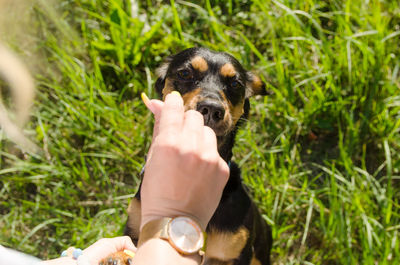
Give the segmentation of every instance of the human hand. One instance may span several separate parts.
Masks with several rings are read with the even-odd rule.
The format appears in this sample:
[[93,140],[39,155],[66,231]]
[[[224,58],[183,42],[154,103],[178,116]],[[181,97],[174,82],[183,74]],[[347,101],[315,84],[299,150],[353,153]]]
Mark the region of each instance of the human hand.
[[191,217],[198,221],[204,230],[216,209],[229,176],[229,169],[226,163],[218,154],[216,136],[212,129],[204,125],[203,117],[199,112],[192,110],[185,112],[182,99],[179,93],[172,92],[166,97],[165,102],[157,100],[149,100],[144,96],[145,105],[155,114],[155,124],[152,144],[147,159],[144,178],[142,183],[141,192],[142,217],[141,226],[152,220],[164,217],[187,216]]
[[[125,261],[129,257],[133,257],[125,252],[125,249],[136,253],[136,249],[129,236],[121,236],[123,237],[107,238],[103,238],[99,240],[84,250],[83,251],[83,255],[88,262],[92,265],[98,265],[102,260],[110,258],[110,257],[114,260],[121,260]],[[72,252],[74,248],[72,247],[67,250],[67,256],[55,259],[44,261],[38,264],[49,265],[75,265],[77,264],[76,260],[72,259]]]
[[103,238],[99,240],[84,250],[83,253],[87,258],[90,262],[91,265],[98,265],[100,261],[109,257],[113,257],[117,252],[121,252],[125,250],[129,250],[135,252],[136,252],[136,248],[132,242],[130,237],[126,236],[110,238]]

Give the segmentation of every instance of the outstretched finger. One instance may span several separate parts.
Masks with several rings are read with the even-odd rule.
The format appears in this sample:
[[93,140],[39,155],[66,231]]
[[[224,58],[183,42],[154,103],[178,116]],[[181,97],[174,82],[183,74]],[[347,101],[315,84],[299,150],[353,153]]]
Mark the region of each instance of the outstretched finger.
[[177,135],[181,129],[183,124],[184,116],[184,111],[183,100],[181,96],[178,92],[174,91],[167,95],[164,104],[162,108],[160,117],[159,122],[158,133],[162,133],[166,132]]
[[107,256],[120,251],[129,250],[135,252],[136,248],[133,243],[129,236],[123,236],[122,237],[108,238],[104,238],[99,240],[90,246],[86,248],[83,252],[86,257],[94,264],[96,264],[102,259],[107,257]]
[[151,106],[152,110],[151,110],[153,113],[155,117],[155,119],[153,131],[153,140],[159,133],[159,129],[161,113],[162,109],[164,105],[164,102],[160,101],[161,100],[151,99],[148,104]]
[[203,126],[203,136],[202,153],[214,152],[218,152],[217,139],[215,132],[209,127],[207,126]]
[[141,93],[141,98],[145,105],[154,115],[156,119],[160,119],[159,118],[161,114],[161,111],[164,104],[161,100],[153,99],[150,100],[144,92]]
[[218,170],[222,173],[222,179],[219,180],[222,181],[223,185],[225,185],[228,179],[230,170],[228,165],[226,161],[219,155],[217,142],[217,138],[214,132],[210,127],[204,125],[203,130],[203,138],[202,151],[203,157],[216,161],[218,166]]
[[157,136],[159,132],[159,123],[162,109],[164,105],[164,102],[160,100],[154,99],[150,100],[144,92],[142,93],[141,94],[141,98],[147,108],[153,113],[155,117],[155,121],[153,131],[153,135],[152,140],[153,142],[156,136],[157,138]]
[[201,147],[203,138],[203,134],[204,120],[202,115],[198,111],[190,110],[185,112],[184,116],[184,120],[182,130],[181,141],[182,145],[181,145],[183,149],[187,149],[186,151],[192,150],[190,151],[196,150]]
[[127,249],[132,251],[136,251],[136,248],[131,239],[129,236],[122,236],[118,237],[110,238],[110,243],[114,245],[118,252],[119,251],[125,250]]

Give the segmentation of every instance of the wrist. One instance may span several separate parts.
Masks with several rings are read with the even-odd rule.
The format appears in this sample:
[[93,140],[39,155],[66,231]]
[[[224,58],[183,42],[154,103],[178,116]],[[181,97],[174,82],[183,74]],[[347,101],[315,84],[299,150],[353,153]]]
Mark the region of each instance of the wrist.
[[162,239],[158,238],[152,238],[139,247],[133,260],[134,265],[154,264],[158,264],[162,265],[167,264],[195,265],[201,264],[201,257],[198,255],[182,255],[178,252],[166,241]]
[[208,224],[207,222],[201,220],[196,216],[189,214],[185,212],[175,211],[174,212],[170,211],[172,212],[161,214],[143,214],[141,219],[140,232],[144,226],[149,222],[165,218],[174,218],[180,216],[188,217],[189,218],[193,220],[201,227],[202,231],[205,231]]

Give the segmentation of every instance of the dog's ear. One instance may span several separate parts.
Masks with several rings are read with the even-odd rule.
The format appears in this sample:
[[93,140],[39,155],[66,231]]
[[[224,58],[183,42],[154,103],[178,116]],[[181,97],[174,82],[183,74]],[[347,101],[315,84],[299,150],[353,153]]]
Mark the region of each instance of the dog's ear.
[[172,60],[172,57],[170,56],[168,57],[167,57],[159,68],[158,67],[156,71],[157,77],[158,77],[156,81],[155,86],[156,91],[161,98],[162,94],[162,91],[165,85],[165,81],[170,64]]
[[248,98],[257,95],[261,95],[263,96],[271,94],[266,90],[266,84],[262,81],[260,77],[249,71],[245,74],[247,74],[246,93],[246,98]]

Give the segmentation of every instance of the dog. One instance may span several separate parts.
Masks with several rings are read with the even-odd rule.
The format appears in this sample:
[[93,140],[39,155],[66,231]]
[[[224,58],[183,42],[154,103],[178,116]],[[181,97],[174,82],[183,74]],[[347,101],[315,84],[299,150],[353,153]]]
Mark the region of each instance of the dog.
[[[158,78],[155,87],[159,95],[164,99],[166,95],[173,91],[178,91],[183,97],[185,110],[197,110],[203,115],[205,125],[213,129],[217,137],[218,151],[221,157],[228,163],[230,170],[230,175],[218,207],[207,227],[207,240],[205,265],[226,265],[230,264],[239,265],[266,265],[270,264],[270,253],[272,245],[272,238],[271,229],[263,219],[258,209],[247,193],[246,188],[242,183],[240,170],[237,164],[232,161],[232,150],[238,128],[248,116],[250,106],[249,98],[256,95],[267,95],[265,83],[257,76],[251,72],[245,70],[242,66],[234,57],[227,53],[214,51],[204,48],[189,48],[175,55],[168,57],[157,71]],[[130,236],[136,245],[139,235],[141,210],[140,203],[140,187],[139,190],[131,201],[128,210],[128,218],[124,234]],[[130,264],[130,258],[121,256],[114,256],[105,260],[105,264],[119,264],[112,261],[120,260],[122,264]]]

